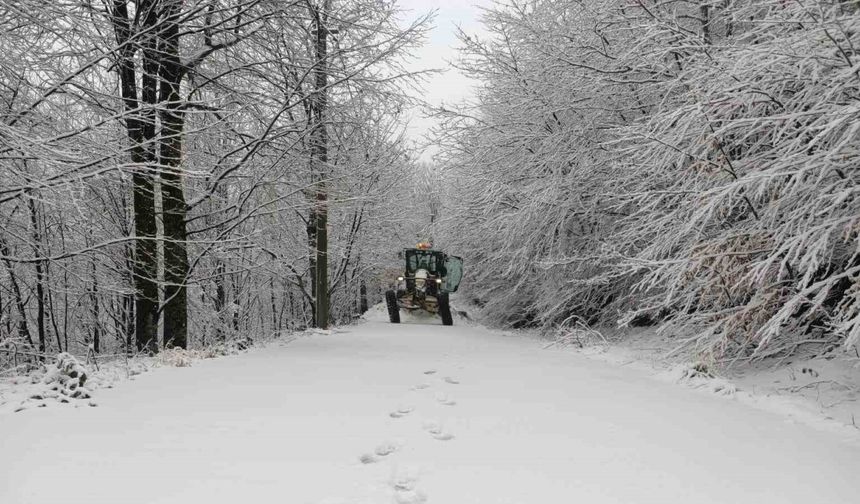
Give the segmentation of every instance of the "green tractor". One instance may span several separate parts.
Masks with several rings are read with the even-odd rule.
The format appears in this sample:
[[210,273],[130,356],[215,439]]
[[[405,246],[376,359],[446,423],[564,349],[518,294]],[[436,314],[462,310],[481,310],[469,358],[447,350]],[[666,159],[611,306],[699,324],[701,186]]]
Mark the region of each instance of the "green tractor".
[[434,314],[439,314],[444,325],[451,326],[453,322],[448,294],[456,292],[463,275],[463,262],[461,258],[448,255],[440,251],[430,250],[430,244],[420,243],[416,248],[404,249],[400,256],[405,259],[405,273],[397,278],[395,288],[386,292],[386,302],[391,323],[400,323],[400,308],[409,311],[422,310]]

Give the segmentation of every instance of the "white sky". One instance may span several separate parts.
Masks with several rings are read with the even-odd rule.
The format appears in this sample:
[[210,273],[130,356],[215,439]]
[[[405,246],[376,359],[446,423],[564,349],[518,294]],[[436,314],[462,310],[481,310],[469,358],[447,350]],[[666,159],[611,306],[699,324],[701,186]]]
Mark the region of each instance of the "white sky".
[[[404,23],[437,8],[437,14],[434,23],[435,27],[428,38],[426,45],[416,53],[416,61],[410,68],[414,70],[433,68],[446,70],[445,72],[431,77],[424,86],[423,98],[435,105],[443,103],[456,103],[471,95],[472,82],[447,63],[456,59],[456,48],[459,43],[455,35],[457,25],[469,34],[481,34],[480,13],[479,7],[489,7],[493,0],[398,0],[398,5],[403,9],[409,11],[404,16]],[[423,137],[434,124],[434,120],[424,118],[421,110],[412,110],[410,125],[407,131],[410,139],[417,143],[423,143]],[[435,150],[431,147],[426,149],[421,159],[429,161]]]

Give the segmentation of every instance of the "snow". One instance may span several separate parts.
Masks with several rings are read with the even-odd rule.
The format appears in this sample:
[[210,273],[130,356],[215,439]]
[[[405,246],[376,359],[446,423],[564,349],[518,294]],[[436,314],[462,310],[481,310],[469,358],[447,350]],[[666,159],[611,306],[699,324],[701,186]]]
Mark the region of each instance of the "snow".
[[[572,348],[587,357],[616,365],[634,367],[650,375],[653,379],[677,383],[709,393],[729,396],[752,407],[785,416],[790,421],[802,422],[819,430],[856,436],[860,430],[860,360],[855,353],[833,346],[826,351],[806,352],[797,351],[789,357],[767,359],[752,363],[742,362],[716,369],[714,365],[703,362],[693,349],[678,353],[678,338],[658,334],[654,327],[642,330],[611,332],[599,343],[581,348]],[[696,369],[702,366],[706,369],[703,373]]]
[[315,504],[445,503],[449,504],[606,503],[854,503],[860,487],[856,474],[860,445],[857,433],[819,428],[737,400],[737,394],[719,395],[677,385],[637,366],[619,365],[563,348],[547,348],[537,339],[493,331],[474,325],[441,326],[434,318],[415,316],[398,325],[387,324],[378,308],[367,321],[353,327],[307,333],[235,356],[193,361],[191,366],[161,368],[95,391],[98,408],[52,407],[0,412],[0,503],[26,504],[66,502],[132,504],[272,502]]

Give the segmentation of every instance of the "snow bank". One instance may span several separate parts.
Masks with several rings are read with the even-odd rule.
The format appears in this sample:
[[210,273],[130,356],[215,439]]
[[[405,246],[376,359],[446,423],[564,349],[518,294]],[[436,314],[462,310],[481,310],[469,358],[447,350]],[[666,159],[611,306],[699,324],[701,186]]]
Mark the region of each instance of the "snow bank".
[[118,381],[131,380],[153,368],[164,367],[191,367],[198,361],[240,354],[254,346],[256,341],[246,335],[202,350],[176,348],[166,349],[152,357],[140,354],[129,358],[117,355],[102,361],[98,366],[87,367],[74,356],[65,352],[57,355],[54,363],[30,369],[27,373],[0,379],[0,413],[18,412],[35,407],[42,408],[59,405],[80,406],[98,406],[93,397],[94,390],[113,388]]
[[668,335],[657,335],[652,328],[625,332],[624,337],[609,332],[601,342],[583,346],[572,345],[571,350],[588,357],[618,366],[635,368],[650,374],[656,380],[675,383],[686,387],[732,399],[764,411],[778,414],[794,422],[799,422],[819,430],[856,437],[860,434],[860,359],[838,348],[822,355],[796,356],[789,359],[764,361],[755,363],[723,363],[711,361],[693,351],[677,352],[679,338]]

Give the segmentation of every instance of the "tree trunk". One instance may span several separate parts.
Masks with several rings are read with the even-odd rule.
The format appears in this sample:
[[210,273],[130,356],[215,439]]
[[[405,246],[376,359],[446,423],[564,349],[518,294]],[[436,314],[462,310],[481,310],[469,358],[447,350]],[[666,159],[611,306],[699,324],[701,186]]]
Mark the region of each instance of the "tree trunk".
[[707,45],[711,45],[711,32],[710,5],[701,5],[700,8],[702,31],[703,42]]
[[325,24],[328,11],[328,0],[324,0],[322,7],[310,7],[315,25],[315,53],[316,58],[315,79],[315,91],[312,108],[313,116],[313,125],[311,145],[312,158],[314,162],[313,172],[316,179],[316,191],[314,209],[316,220],[316,256],[314,278],[314,297],[315,301],[314,320],[318,328],[328,328],[330,315],[329,310],[330,297],[328,290],[328,251],[327,212],[328,198],[326,184],[328,156],[328,138],[326,124],[327,89],[328,82],[327,59],[327,37],[329,33]]
[[[35,202],[33,197],[29,194],[27,201],[30,216],[32,244],[33,252],[36,258],[34,265],[36,277],[37,326],[38,346],[40,354],[45,354],[46,350],[45,309],[44,278],[44,262],[40,257],[42,256],[41,243],[41,235],[39,229],[39,221]],[[39,356],[42,361],[44,356]]]
[[363,277],[360,284],[360,313],[362,315],[368,311],[369,307],[368,308],[367,287]]
[[272,332],[279,332],[278,322],[275,289],[274,278],[272,276],[269,283],[270,289],[271,314]]
[[[2,289],[0,289],[0,321],[5,320],[6,328],[6,333],[11,335],[11,330],[10,317],[8,316],[4,317],[3,310],[4,303],[3,302]],[[6,338],[1,331],[0,334],[0,342]],[[11,314],[11,308],[9,313]]]
[[[4,258],[4,264],[7,270],[15,300],[15,304],[19,314],[20,319],[18,325],[19,338],[26,339],[30,346],[34,346],[28,325],[26,309],[22,293],[10,261]],[[4,256],[10,256],[10,251],[0,236],[0,253]]]
[[[317,278],[316,274],[317,248],[317,239],[316,235],[317,229],[317,218],[315,208],[316,204],[314,200],[315,194],[310,195],[311,201],[311,208],[307,225],[307,230],[309,254],[308,253],[309,263],[309,270],[311,293],[312,326],[316,328],[316,306],[315,302],[316,296]],[[313,170],[313,158],[311,164]]]
[[[122,47],[117,65],[124,108],[127,133],[131,144],[130,152],[134,170],[132,178],[133,190],[133,209],[135,233],[135,244],[133,273],[135,290],[135,332],[137,349],[157,353],[158,306],[156,235],[156,224],[154,202],[154,190],[152,166],[154,159],[151,143],[155,136],[155,104],[158,66],[156,40],[153,28],[157,21],[156,2],[152,0],[142,0],[138,3],[136,17],[142,20],[142,29],[148,32],[142,44],[129,42],[132,32],[125,0],[114,0],[112,18],[117,42]],[[141,78],[141,100],[138,100],[137,77],[134,62],[134,54],[141,44],[143,51],[143,74]]]
[[126,321],[126,338],[125,342],[126,346],[126,355],[131,355],[134,344],[135,326],[136,317],[135,314],[135,298],[133,294],[124,296],[124,302]]
[[[61,346],[67,353],[69,348],[68,341],[69,313],[69,287],[68,268],[63,268],[63,337],[63,345]],[[62,249],[62,250],[66,250],[66,246],[64,226],[59,227]],[[57,337],[59,341],[59,335]]]
[[226,317],[227,293],[225,284],[226,280],[225,275],[225,267],[223,261],[216,259],[215,277],[216,291],[214,302],[214,307],[218,317],[219,324],[216,330],[216,340],[222,342],[226,340],[226,330],[228,323]]
[[94,353],[98,354],[100,351],[101,329],[100,322],[100,310],[98,294],[98,285],[97,272],[95,260],[91,261],[93,280],[91,295],[93,324],[92,339],[92,346]]
[[232,276],[232,281],[233,295],[232,304],[230,307],[232,314],[232,326],[234,333],[239,332],[239,326],[240,316],[239,311],[241,306],[240,303],[241,292],[240,277],[240,273],[234,273]]
[[163,206],[165,303],[164,310],[164,345],[182,348],[188,347],[187,326],[187,293],[186,284],[188,272],[186,217],[187,209],[182,182],[181,164],[182,160],[182,136],[184,117],[181,108],[180,85],[182,78],[182,68],[179,55],[179,18],[182,2],[178,0],[164,0],[165,19],[159,46],[160,62],[160,78],[161,126],[160,159],[162,171],[162,202]]
[[[51,324],[53,328],[58,351],[59,352],[63,351],[63,347],[61,337],[61,333],[56,318],[57,311],[56,311],[52,292],[49,285],[47,292],[48,311]],[[49,267],[49,263],[46,262],[45,274],[46,278],[50,278]],[[64,289],[68,289],[68,285],[64,285]]]

